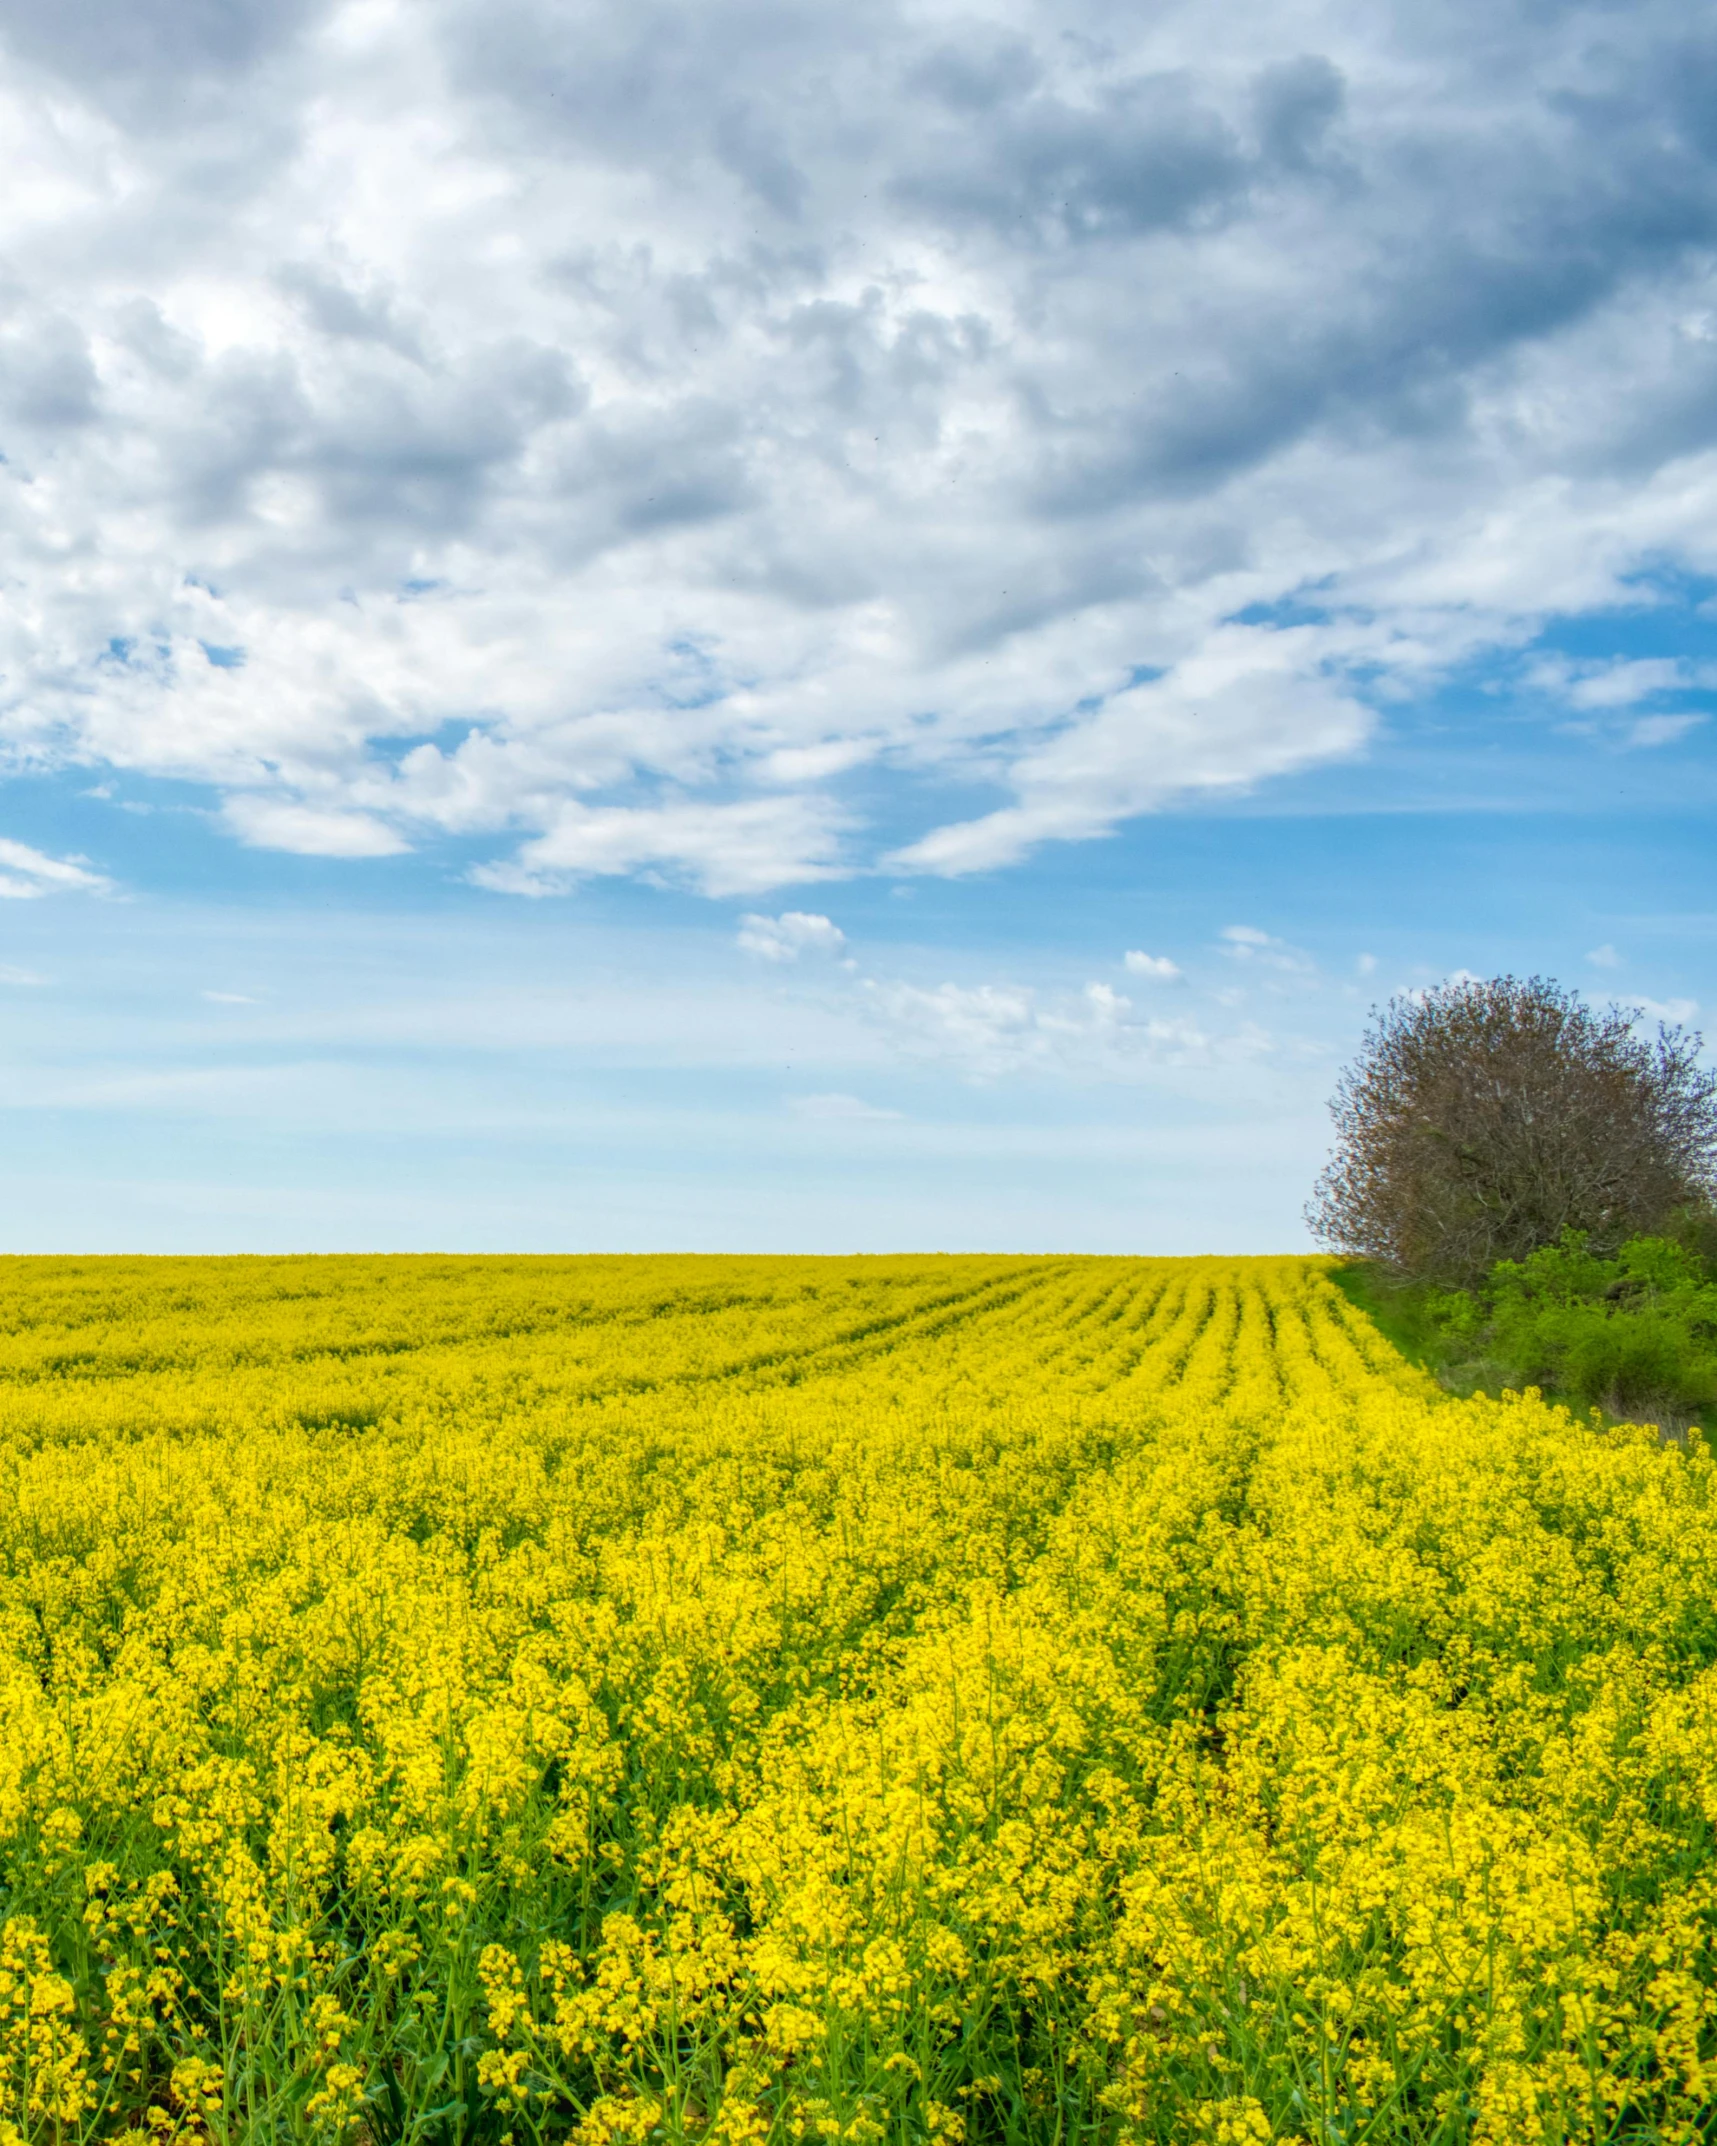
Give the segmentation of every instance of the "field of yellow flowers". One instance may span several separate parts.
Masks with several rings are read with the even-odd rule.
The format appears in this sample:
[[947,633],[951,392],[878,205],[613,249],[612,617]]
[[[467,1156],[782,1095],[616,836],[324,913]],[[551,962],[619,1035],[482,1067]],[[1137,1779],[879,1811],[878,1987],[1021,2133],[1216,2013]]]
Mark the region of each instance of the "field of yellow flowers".
[[1577,1421],[1534,1398],[1452,1401],[1392,1351],[1312,1260],[923,1259],[10,1260],[0,1272],[0,2143],[119,2139],[497,2146],[574,2141],[1223,2142],[1689,2141],[1717,2136],[1717,1515],[1707,1448]]

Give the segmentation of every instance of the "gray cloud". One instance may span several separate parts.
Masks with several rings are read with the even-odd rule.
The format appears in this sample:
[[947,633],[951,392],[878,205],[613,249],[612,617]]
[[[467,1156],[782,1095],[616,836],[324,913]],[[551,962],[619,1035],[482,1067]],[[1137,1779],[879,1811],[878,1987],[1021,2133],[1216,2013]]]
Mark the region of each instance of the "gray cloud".
[[1201,104],[1188,76],[1180,73],[1145,77],[1103,89],[1093,104],[1079,104],[1042,92],[1019,102],[997,100],[981,127],[958,105],[929,156],[914,148],[908,172],[894,184],[898,199],[955,226],[977,221],[1008,245],[1072,243],[1140,235],[1215,220],[1235,206],[1252,172],[1235,131],[1218,113]]
[[97,415],[98,381],[87,338],[76,323],[62,315],[32,316],[29,311],[0,331],[0,413],[37,436],[88,423]]
[[[52,0],[0,0],[0,33],[14,54],[53,69],[70,85],[96,96],[118,84],[139,91],[146,85],[175,85],[205,77],[231,81],[289,42],[313,12],[311,0]],[[132,116],[142,118],[140,106],[132,104]]]
[[[1717,230],[1717,48],[1663,0],[1632,7],[1444,4],[1359,14],[1244,0],[1212,41],[1207,10],[1035,5],[968,17],[928,0],[817,6],[361,0],[263,8],[0,0],[9,187],[0,196],[0,509],[15,598],[0,628],[0,750],[35,767],[69,759],[210,784],[242,841],[369,856],[453,833],[493,837],[486,883],[541,893],[597,871],[665,874],[735,894],[871,866],[956,872],[1004,863],[1045,839],[1084,839],[1180,793],[1245,785],[1360,748],[1373,694],[1411,689],[1553,613],[1607,602],[1646,559],[1717,568],[1717,307],[1707,262]],[[925,776],[991,799],[940,829],[905,818]],[[1323,622],[1240,627],[1315,582]]]

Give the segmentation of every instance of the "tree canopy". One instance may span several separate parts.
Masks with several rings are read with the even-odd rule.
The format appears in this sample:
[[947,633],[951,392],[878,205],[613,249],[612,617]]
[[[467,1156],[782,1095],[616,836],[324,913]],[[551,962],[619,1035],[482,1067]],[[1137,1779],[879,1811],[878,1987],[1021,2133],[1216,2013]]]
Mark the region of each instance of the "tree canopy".
[[1501,1259],[1522,1259],[1571,1230],[1584,1231],[1595,1249],[1612,1250],[1631,1236],[1663,1230],[1680,1212],[1709,1204],[1717,1174],[1717,1075],[1698,1064],[1702,1038],[1677,1026],[1642,1034],[1637,1009],[1593,1007],[1549,979],[1504,977],[1450,982],[1428,992],[1395,997],[1373,1018],[1356,1061],[1342,1074],[1331,1104],[1337,1143],[1306,1212],[1319,1241],[1415,1277],[1462,1284],[1479,1280]]

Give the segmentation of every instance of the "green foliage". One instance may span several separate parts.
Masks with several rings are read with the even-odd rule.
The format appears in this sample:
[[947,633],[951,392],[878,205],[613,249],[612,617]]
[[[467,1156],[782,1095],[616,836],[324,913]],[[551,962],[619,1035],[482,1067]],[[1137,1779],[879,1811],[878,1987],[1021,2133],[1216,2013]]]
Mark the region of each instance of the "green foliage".
[[1708,1417],[1717,1409],[1717,1283],[1694,1230],[1681,1237],[1643,1236],[1630,1239],[1609,1257],[1593,1251],[1587,1233],[1572,1230],[1520,1260],[1497,1262],[1484,1286],[1474,1291],[1425,1289],[1400,1291],[1396,1322],[1411,1328],[1426,1356],[1456,1385],[1535,1385],[1582,1406],[1598,1406],[1617,1416]]

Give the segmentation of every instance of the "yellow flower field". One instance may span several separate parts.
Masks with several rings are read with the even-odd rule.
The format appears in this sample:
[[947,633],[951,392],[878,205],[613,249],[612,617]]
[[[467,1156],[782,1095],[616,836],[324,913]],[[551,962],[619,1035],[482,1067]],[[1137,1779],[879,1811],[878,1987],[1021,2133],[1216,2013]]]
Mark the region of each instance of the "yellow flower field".
[[697,2140],[1411,2142],[1706,2139],[1717,2094],[1717,1520],[1707,1448],[1580,1423],[1532,1398],[1452,1402],[1394,1353],[1311,1260],[917,1259],[9,1261],[0,1336],[0,2138],[476,2142]]

